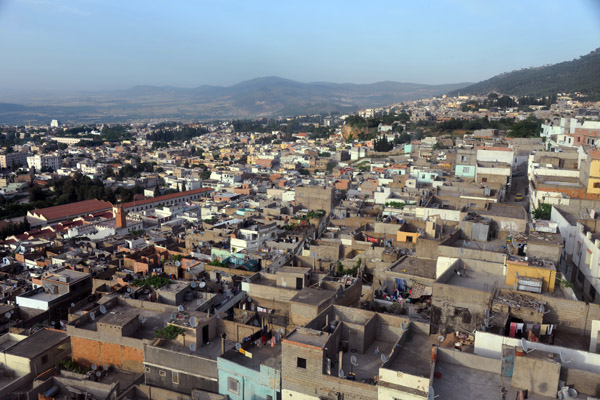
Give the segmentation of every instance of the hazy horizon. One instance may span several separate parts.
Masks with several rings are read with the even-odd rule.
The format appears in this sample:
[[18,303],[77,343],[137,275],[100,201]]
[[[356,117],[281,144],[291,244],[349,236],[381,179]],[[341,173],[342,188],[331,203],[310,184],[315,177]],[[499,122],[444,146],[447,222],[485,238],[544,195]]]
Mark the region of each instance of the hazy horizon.
[[572,2],[546,1],[488,3],[471,0],[442,0],[428,4],[381,1],[371,4],[348,2],[261,3],[206,1],[190,4],[132,1],[123,2],[86,0],[36,0],[0,1],[0,39],[4,61],[0,64],[0,90],[18,93],[31,93],[116,90],[142,85],[193,88],[204,85],[228,86],[259,77],[275,76],[301,82],[364,83],[391,81],[436,85],[484,80],[503,72],[571,60],[600,47],[600,5],[592,0],[581,0]]

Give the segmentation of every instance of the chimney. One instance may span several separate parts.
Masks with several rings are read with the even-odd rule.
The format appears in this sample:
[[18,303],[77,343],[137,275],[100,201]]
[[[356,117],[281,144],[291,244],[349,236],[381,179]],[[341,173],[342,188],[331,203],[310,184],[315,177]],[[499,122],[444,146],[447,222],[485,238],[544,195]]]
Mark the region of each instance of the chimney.
[[126,228],[127,227],[126,218],[126,212],[122,210],[124,209],[120,206],[118,208],[117,206],[116,219],[116,227],[120,229],[122,228]]

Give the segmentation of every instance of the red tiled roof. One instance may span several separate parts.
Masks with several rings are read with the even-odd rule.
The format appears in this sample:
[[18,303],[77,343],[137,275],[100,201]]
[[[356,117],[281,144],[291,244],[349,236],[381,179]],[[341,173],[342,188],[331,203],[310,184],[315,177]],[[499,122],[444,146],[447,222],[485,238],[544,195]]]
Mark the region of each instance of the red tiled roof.
[[125,203],[123,204],[119,204],[121,207],[126,208],[143,205],[150,204],[157,202],[161,202],[167,200],[175,199],[180,197],[202,193],[212,191],[214,190],[211,188],[201,188],[197,189],[183,192],[174,193],[143,200]]
[[50,221],[69,218],[68,217],[74,218],[78,216],[92,213],[112,209],[112,204],[108,202],[93,199],[84,201],[66,204],[64,205],[32,210],[29,215],[35,218],[40,218]]

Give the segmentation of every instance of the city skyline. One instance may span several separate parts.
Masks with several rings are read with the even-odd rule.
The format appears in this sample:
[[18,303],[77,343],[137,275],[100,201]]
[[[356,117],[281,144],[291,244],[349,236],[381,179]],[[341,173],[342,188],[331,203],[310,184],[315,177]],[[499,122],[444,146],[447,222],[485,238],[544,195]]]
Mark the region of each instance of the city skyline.
[[[588,53],[598,46],[595,40],[600,32],[600,9],[593,1],[509,3],[482,4],[470,1],[440,1],[426,10],[418,5],[381,2],[366,7],[362,4],[334,2],[323,4],[304,2],[300,5],[263,2],[258,5],[239,2],[227,7],[218,2],[204,2],[200,5],[132,2],[122,3],[27,0],[0,4],[0,39],[7,62],[0,64],[0,89],[13,91],[96,90],[124,89],[138,85],[193,87],[207,84],[227,86],[261,76],[277,76],[302,82],[369,83],[389,80],[393,81],[435,84],[479,81],[507,71],[569,60]],[[565,21],[578,21],[567,29],[556,29]]]

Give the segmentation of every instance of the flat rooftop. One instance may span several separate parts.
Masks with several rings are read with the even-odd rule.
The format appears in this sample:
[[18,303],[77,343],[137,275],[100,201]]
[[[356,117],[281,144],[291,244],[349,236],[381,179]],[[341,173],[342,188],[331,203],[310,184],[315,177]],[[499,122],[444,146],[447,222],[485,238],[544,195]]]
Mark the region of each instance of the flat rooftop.
[[561,235],[558,233],[531,232],[528,237],[528,243],[542,244],[551,245],[562,245],[563,241]]
[[[188,346],[184,346],[172,340],[166,340],[156,346],[159,347],[184,354],[216,360],[221,354],[222,349],[221,346],[221,340],[219,336],[217,336],[207,343],[196,347],[196,350],[192,351]],[[236,342],[229,340],[225,340],[225,352],[229,351],[235,348]]]
[[304,328],[299,327],[290,333],[284,340],[305,344],[316,347],[323,348],[327,342],[329,338],[330,334],[319,330]]
[[423,333],[416,332],[411,329],[404,334],[408,336],[402,346],[395,350],[399,352],[394,361],[386,368],[417,376],[429,378],[431,368],[430,364],[431,354],[431,347],[435,342],[436,338]]
[[310,305],[317,306],[325,302],[333,296],[335,295],[335,292],[323,289],[309,287],[301,289],[297,294],[290,299],[290,302],[295,302]]
[[[501,393],[502,382],[500,374],[496,374],[438,361],[436,365],[436,372],[441,373],[441,378],[432,380],[435,396],[445,400],[460,400],[467,399],[490,400],[497,400],[502,398]],[[510,382],[506,382],[505,387],[508,393],[505,399],[515,399],[518,391],[510,387]],[[528,395],[528,400],[547,400],[550,398],[536,394],[530,391]]]
[[279,342],[274,348],[268,345],[261,347],[254,347],[248,351],[252,354],[252,358],[249,358],[237,351],[233,350],[225,353],[221,357],[244,367],[252,369],[256,371],[260,371],[260,365],[264,365],[270,368],[277,369],[281,369],[281,346]]
[[[349,344],[349,351],[343,354],[343,363],[342,368],[345,374],[354,373],[357,381],[360,382],[374,382],[374,378],[379,375],[379,370],[384,363],[381,358],[381,354],[389,355],[394,348],[394,343],[375,340],[365,351],[363,354],[352,351],[352,343]],[[352,365],[351,360],[354,355],[357,361],[356,366]]]
[[446,245],[457,248],[463,248],[473,250],[481,250],[494,252],[499,253],[507,253],[506,245],[507,243],[505,239],[496,239],[488,241],[480,241],[465,239],[458,239],[451,243],[445,244]]
[[505,284],[506,278],[503,274],[503,270],[500,268],[497,274],[489,272],[480,271],[469,269],[468,265],[465,273],[461,272],[461,276],[455,274],[445,283],[450,285],[491,292],[494,288],[511,289],[512,287]]
[[390,271],[400,273],[412,275],[431,279],[435,279],[436,275],[436,268],[437,260],[407,256],[401,259],[399,263],[398,263],[390,269]]
[[527,213],[525,209],[522,205],[516,205],[500,203],[490,203],[487,207],[487,209],[468,209],[464,211],[472,211],[482,216],[495,217],[513,218],[518,219],[523,219],[527,220]]
[[38,331],[32,335],[21,341],[20,341],[10,348],[5,351],[6,354],[9,354],[30,359],[42,353],[52,347],[55,346],[68,339],[67,333],[53,330],[43,329]]
[[97,331],[97,322],[104,322],[117,325],[133,315],[138,314],[145,322],[131,337],[139,339],[155,339],[155,331],[164,327],[167,321],[171,319],[171,312],[161,312],[122,305],[118,305],[108,310],[106,315],[97,313],[94,321],[89,321],[80,327],[82,329]]

